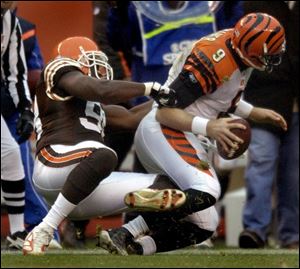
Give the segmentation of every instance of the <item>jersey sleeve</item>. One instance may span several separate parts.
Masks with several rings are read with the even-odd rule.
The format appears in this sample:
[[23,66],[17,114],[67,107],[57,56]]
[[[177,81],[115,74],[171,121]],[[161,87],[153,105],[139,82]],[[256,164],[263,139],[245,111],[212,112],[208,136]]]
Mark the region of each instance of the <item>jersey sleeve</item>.
[[179,107],[184,108],[188,106],[201,96],[212,93],[217,89],[220,84],[220,81],[215,69],[214,64],[210,56],[210,51],[199,47],[195,45],[193,49],[186,59],[181,71],[175,80],[171,83],[170,87],[176,91],[179,100],[178,105]]
[[204,47],[196,47],[192,51],[188,58],[186,60],[185,64],[183,68],[183,73],[188,73],[191,78],[197,82],[202,95],[208,94],[214,92],[217,88],[219,80],[215,68],[214,64],[210,56],[210,51]]
[[226,30],[217,33],[212,36],[208,36],[199,40],[199,41],[195,43],[190,53],[186,58],[181,71],[177,77],[170,86],[172,88],[176,91],[179,101],[177,106],[184,108],[190,105],[200,97],[204,95],[208,95],[214,93],[224,82],[228,81],[234,71],[237,67],[232,58],[227,48],[226,41],[230,33]]
[[44,81],[46,85],[46,93],[49,98],[56,101],[66,101],[72,98],[69,94],[61,89],[57,88],[56,86],[60,78],[65,74],[72,71],[77,71],[75,70],[82,72],[80,64],[74,60],[67,58],[58,58],[48,64],[47,65],[44,70],[43,75]]

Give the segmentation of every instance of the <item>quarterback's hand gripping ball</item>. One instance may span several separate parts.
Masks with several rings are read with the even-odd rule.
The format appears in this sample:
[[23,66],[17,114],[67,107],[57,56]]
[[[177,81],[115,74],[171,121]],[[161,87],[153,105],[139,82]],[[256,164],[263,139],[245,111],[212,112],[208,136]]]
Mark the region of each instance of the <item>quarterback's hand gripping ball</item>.
[[245,119],[240,118],[238,119],[234,119],[229,122],[233,122],[242,124],[247,128],[243,130],[244,129],[236,128],[231,129],[229,130],[244,141],[244,143],[242,144],[238,144],[238,149],[231,148],[229,152],[230,153],[226,152],[222,145],[218,142],[216,143],[217,145],[217,149],[219,154],[223,159],[230,160],[234,159],[240,156],[247,150],[250,143],[251,137],[251,128],[249,124]]

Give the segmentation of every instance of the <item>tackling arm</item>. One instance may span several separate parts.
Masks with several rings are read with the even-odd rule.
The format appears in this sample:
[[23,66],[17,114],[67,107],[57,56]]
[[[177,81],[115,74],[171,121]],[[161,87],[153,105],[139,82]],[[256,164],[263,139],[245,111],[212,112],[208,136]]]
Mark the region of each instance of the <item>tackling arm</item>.
[[135,97],[146,95],[146,96],[150,96],[159,104],[163,106],[174,106],[177,102],[174,91],[156,82],[151,82],[141,83],[125,81],[111,80],[101,80],[85,75],[79,71],[75,70],[64,74],[60,78],[57,87],[65,91],[71,96],[75,96],[79,98],[91,101],[97,101],[106,104],[115,104],[124,102]]
[[142,119],[151,109],[153,102],[151,99],[150,101],[134,107],[129,110],[121,106],[115,105],[108,105],[103,107],[104,110],[106,115],[107,123],[106,127],[112,130],[135,130]]
[[141,83],[130,82],[126,81],[119,81],[101,80],[94,78],[88,76],[83,74],[79,71],[73,71],[67,73],[61,77],[58,83],[58,88],[62,89],[72,96],[91,101],[97,101],[106,104],[114,104],[124,102],[132,98],[144,95],[145,91],[145,85]]

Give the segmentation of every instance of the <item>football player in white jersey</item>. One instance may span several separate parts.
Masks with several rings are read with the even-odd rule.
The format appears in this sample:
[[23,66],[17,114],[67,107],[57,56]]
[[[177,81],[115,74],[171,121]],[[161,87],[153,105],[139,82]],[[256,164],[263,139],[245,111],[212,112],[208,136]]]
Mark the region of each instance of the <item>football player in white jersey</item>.
[[[205,210],[213,207],[220,195],[220,186],[215,172],[212,166],[206,149],[197,135],[206,136],[220,143],[228,153],[236,149],[243,141],[231,132],[231,128],[245,128],[240,124],[230,122],[232,118],[218,118],[220,113],[231,113],[240,117],[256,121],[274,124],[286,130],[287,125],[283,117],[272,110],[255,107],[241,99],[242,94],[253,68],[263,71],[271,72],[274,65],[279,65],[285,49],[285,34],[284,29],[274,17],[264,13],[251,13],[240,19],[234,28],[221,31],[202,38],[196,42],[190,50],[180,56],[174,63],[169,73],[169,77],[165,85],[169,86],[176,91],[178,101],[177,108],[166,108],[154,106],[150,113],[146,115],[139,125],[135,137],[135,149],[140,160],[149,173],[161,173],[169,176],[172,180],[186,195],[187,200],[183,206],[171,212],[161,213],[161,218],[177,220],[185,220],[190,217],[191,224],[198,224],[193,219],[201,220]],[[203,238],[195,235],[195,227],[204,228],[200,225],[194,225],[194,230],[185,227],[176,229],[180,238],[170,240],[175,236],[172,232],[168,235],[168,227],[154,227],[153,220],[159,222],[157,214],[148,212],[139,216],[149,227],[151,232],[163,234],[166,240],[150,239],[138,241],[148,255],[151,251],[165,251],[183,247],[195,243],[200,243]],[[121,254],[132,247],[135,239],[140,240],[141,232],[136,231],[138,226],[131,222],[129,228],[125,226],[117,230],[103,231],[99,235],[99,245],[103,244],[109,251]],[[210,227],[214,226],[215,215],[204,217]],[[192,235],[190,240],[181,240]]]
[[[136,128],[138,120],[149,110],[149,104],[144,104],[129,111],[122,107],[107,105],[111,103],[118,103],[138,96],[149,95],[161,105],[175,105],[176,99],[173,91],[156,83],[139,83],[120,81],[112,81],[112,69],[105,54],[97,49],[97,45],[91,40],[85,37],[70,37],[59,43],[54,52],[54,59],[45,66],[37,86],[34,106],[35,126],[37,137],[35,165],[33,175],[33,181],[37,189],[45,198],[52,207],[41,223],[32,230],[26,238],[23,247],[23,254],[39,255],[43,253],[53,236],[53,232],[64,219],[69,216],[75,219],[85,219],[95,216],[102,216],[119,213],[125,210],[134,200],[134,208],[139,207],[144,210],[165,210],[178,207],[184,203],[185,195],[180,191],[169,189],[158,191],[145,188],[155,183],[156,175],[126,174],[119,173],[111,174],[117,163],[116,153],[110,148],[103,144],[104,129],[106,124],[106,113],[109,128]],[[136,196],[134,191],[140,188],[145,189]]]

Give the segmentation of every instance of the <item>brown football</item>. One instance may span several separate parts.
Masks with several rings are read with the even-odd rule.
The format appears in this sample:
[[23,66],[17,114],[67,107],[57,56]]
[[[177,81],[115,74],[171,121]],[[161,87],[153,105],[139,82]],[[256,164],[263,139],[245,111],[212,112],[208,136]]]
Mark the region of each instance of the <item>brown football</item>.
[[240,118],[238,119],[234,119],[230,122],[235,122],[239,123],[244,124],[247,128],[244,130],[238,128],[234,128],[230,130],[232,132],[237,136],[243,140],[244,142],[243,144],[239,144],[239,148],[237,150],[231,149],[229,153],[227,153],[219,142],[216,143],[218,152],[221,157],[227,160],[235,159],[236,158],[243,154],[247,149],[249,145],[251,138],[251,128],[249,124],[245,119]]

